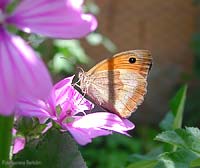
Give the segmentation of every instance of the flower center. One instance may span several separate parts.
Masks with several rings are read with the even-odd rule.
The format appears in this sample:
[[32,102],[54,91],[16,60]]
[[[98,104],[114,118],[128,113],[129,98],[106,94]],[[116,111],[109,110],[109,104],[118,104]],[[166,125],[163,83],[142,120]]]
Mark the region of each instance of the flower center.
[[65,122],[67,123],[71,123],[76,119],[72,117],[69,117],[65,119]]

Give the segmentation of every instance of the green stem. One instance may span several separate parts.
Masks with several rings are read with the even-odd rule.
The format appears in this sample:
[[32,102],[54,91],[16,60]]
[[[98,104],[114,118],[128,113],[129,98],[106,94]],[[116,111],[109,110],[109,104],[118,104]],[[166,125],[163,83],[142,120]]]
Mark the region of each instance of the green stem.
[[15,117],[11,116],[7,117],[3,116],[0,116],[0,167],[3,168],[9,168],[9,163],[8,165],[10,151],[11,147],[12,139],[12,134],[13,122],[13,118]]

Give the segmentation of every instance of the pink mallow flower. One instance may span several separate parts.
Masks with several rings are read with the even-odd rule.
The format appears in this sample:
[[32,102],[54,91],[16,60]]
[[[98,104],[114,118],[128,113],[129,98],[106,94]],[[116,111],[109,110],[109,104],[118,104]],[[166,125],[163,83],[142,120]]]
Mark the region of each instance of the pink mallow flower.
[[41,60],[31,47],[29,47],[25,41],[19,36],[14,35],[7,31],[7,26],[12,25],[28,33],[35,33],[55,38],[66,38],[64,39],[78,38],[84,36],[95,29],[97,25],[96,19],[92,15],[82,13],[82,6],[83,0],[21,0],[11,14],[6,13],[7,6],[13,1],[11,0],[0,0],[0,115],[10,115],[14,112],[14,108],[18,99],[22,97],[26,97],[28,96],[38,98],[45,98],[48,96],[52,86],[51,79],[45,66]]
[[12,153],[15,154],[19,152],[24,149],[25,145],[25,138],[21,136],[17,136],[16,133],[17,135],[17,131],[18,130],[14,129],[12,131],[13,136],[13,140]]
[[[92,141],[93,138],[100,136],[112,134],[113,131],[116,132],[127,135],[127,131],[134,128],[134,124],[128,120],[121,118],[115,114],[107,112],[91,112],[92,107],[93,109],[93,104],[86,99],[77,91],[76,91],[72,85],[73,75],[72,77],[66,78],[57,83],[53,88],[50,97],[46,101],[40,100],[27,99],[23,99],[19,101],[17,113],[20,115],[29,116],[34,116],[39,118],[42,123],[50,119],[60,125],[62,131],[69,131],[74,138],[80,145],[84,145]],[[48,126],[49,129],[49,123]]]

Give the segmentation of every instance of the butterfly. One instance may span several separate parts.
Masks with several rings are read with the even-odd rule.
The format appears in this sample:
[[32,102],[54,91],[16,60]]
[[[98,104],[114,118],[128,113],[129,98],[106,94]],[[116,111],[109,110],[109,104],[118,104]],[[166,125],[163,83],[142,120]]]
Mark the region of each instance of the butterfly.
[[130,50],[132,51],[127,51],[117,54],[110,58],[104,60],[96,65],[87,72],[79,72],[79,78],[80,84],[79,86],[83,94],[89,96],[90,100],[96,104],[101,106],[102,108],[114,113],[118,115],[123,118],[128,118],[137,108],[137,106],[141,104],[147,91],[147,77],[150,69],[152,65],[152,58],[150,52],[147,50]]

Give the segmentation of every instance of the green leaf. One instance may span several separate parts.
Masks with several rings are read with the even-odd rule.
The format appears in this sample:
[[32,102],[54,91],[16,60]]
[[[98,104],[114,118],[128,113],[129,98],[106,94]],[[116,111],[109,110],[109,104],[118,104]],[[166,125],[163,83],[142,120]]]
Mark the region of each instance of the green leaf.
[[167,113],[164,118],[160,123],[160,125],[159,125],[162,130],[172,130],[173,129],[172,125],[173,127],[174,117],[174,116],[171,111]]
[[180,89],[172,100],[171,99],[170,105],[172,112],[175,118],[174,119],[173,125],[173,129],[181,128],[183,116],[184,107],[186,98],[187,85],[184,85],[184,86],[180,88]]
[[186,148],[192,151],[200,154],[200,130],[197,128],[190,127],[186,127],[186,129],[177,129],[173,131],[168,131],[162,132],[162,133],[157,135],[155,139],[159,141],[165,142],[175,146],[180,147]]
[[184,144],[184,142],[182,138],[174,131],[166,131],[164,132],[163,132],[159,134],[155,137],[155,141],[156,140],[163,142],[170,143],[168,144],[180,146]]
[[101,34],[97,33],[93,33],[89,34],[86,38],[86,39],[90,45],[94,46],[99,45],[101,44],[103,40],[103,36]]
[[142,167],[147,168],[151,168],[155,167],[156,164],[157,166],[158,161],[158,157],[157,157],[162,151],[161,147],[156,149],[155,147],[155,149],[145,155],[135,154],[134,154],[129,157],[129,161],[132,163],[126,168],[141,168],[139,167],[144,168]]
[[62,71],[63,69],[66,72],[70,73],[74,72],[75,68],[75,66],[73,65],[75,61],[74,58],[66,58],[65,60],[65,55],[64,55],[61,53],[57,53],[52,60],[52,67],[54,71],[54,73],[58,73]]
[[84,12],[85,13],[91,13],[97,15],[99,14],[100,10],[98,6],[95,2],[91,1],[87,1],[83,4],[86,4],[83,6]]
[[115,44],[108,38],[104,36],[103,41],[102,43],[105,48],[109,51],[113,53],[117,51],[117,48]]
[[[77,61],[78,60],[81,63],[86,63],[90,62],[90,59],[89,59],[81,45],[80,41],[76,40],[55,40],[54,43],[56,47],[57,47],[59,51],[58,53],[65,56],[67,60],[68,59],[72,57],[75,57]],[[76,63],[75,61],[74,63]]]
[[81,45],[80,41],[76,40],[55,40],[53,44],[54,44],[54,47],[55,51],[53,59],[49,62],[49,65],[52,70],[53,73],[56,74],[61,72],[65,72],[73,74],[78,63],[79,64],[88,64],[92,62],[91,60],[85,52],[82,46]]
[[17,163],[24,163],[24,165],[20,164],[15,164],[14,168],[28,167],[28,166],[44,168],[48,167],[59,168],[63,167],[64,168],[76,168],[78,167],[85,168],[87,167],[75,143],[68,133],[60,133],[58,130],[54,129],[50,129],[44,136],[44,137],[37,142],[39,140],[37,140],[26,145],[25,149],[14,157],[14,162]]
[[86,38],[87,41],[90,45],[94,46],[101,45],[101,44],[109,51],[113,53],[116,52],[117,48],[113,42],[108,38],[99,33],[93,33],[89,34]]
[[30,34],[28,37],[28,40],[31,45],[35,47],[37,47],[42,43],[44,42],[45,38],[45,37],[38,35],[34,34]]
[[158,161],[156,160],[144,160],[140,161],[133,163],[127,166],[129,167],[126,168],[152,168],[156,166],[154,165],[156,165]]
[[200,158],[196,158],[198,159],[193,160],[190,165],[190,167],[200,167]]
[[157,166],[154,168],[189,168],[190,163],[197,158],[198,158],[198,156],[197,154],[192,152],[192,151],[185,149],[180,149],[174,152],[165,153],[160,156],[159,162]]

